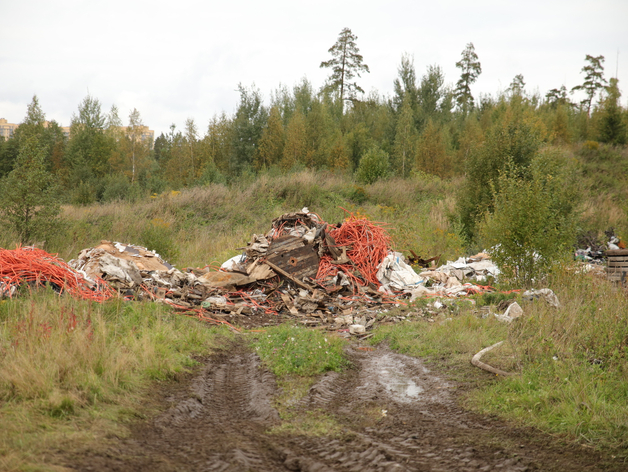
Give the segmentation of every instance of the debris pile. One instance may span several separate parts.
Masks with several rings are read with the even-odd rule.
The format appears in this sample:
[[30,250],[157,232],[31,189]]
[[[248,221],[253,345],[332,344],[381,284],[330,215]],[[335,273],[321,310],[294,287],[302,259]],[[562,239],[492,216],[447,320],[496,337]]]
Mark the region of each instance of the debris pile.
[[[305,207],[301,212],[287,213],[273,220],[267,234],[253,234],[243,253],[226,261],[218,271],[206,269],[176,269],[154,252],[142,247],[103,240],[97,247],[82,250],[69,264],[89,281],[104,280],[123,297],[160,301],[204,319],[227,324],[232,320],[245,325],[247,316],[253,325],[267,324],[263,321],[276,322],[276,316],[297,317],[301,323],[308,325],[328,325],[360,335],[373,325],[382,308],[392,303],[399,303],[391,289],[378,290],[382,284],[377,276],[384,271],[395,280],[396,267],[382,266],[382,261],[391,255],[391,239],[383,225],[351,215],[340,225],[330,225]],[[408,267],[416,280],[417,275]]]
[[[98,246],[82,250],[77,257],[67,264],[42,251],[31,248],[17,249],[23,260],[6,261],[8,252],[0,252],[0,294],[13,295],[16,286],[23,281],[48,282],[59,291],[67,291],[76,296],[103,301],[115,294],[133,300],[151,300],[168,304],[176,310],[214,323],[250,327],[273,324],[287,317],[306,325],[328,327],[354,335],[364,335],[390,306],[425,297],[454,298],[493,290],[488,284],[498,276],[499,271],[488,254],[482,253],[435,267],[439,256],[424,261],[413,253],[410,261],[431,267],[417,274],[402,253],[393,251],[391,239],[385,225],[351,214],[341,224],[331,225],[304,207],[300,212],[286,213],[273,220],[266,234],[254,234],[240,254],[223,263],[219,270],[185,268],[181,272],[153,251],[140,246],[102,240]],[[537,292],[529,296],[550,298],[548,294]],[[514,307],[506,316],[515,318]]]
[[83,274],[71,267],[56,255],[50,254],[43,250],[33,247],[18,247],[14,250],[0,249],[0,298],[14,296],[19,286],[25,284],[42,286],[49,285],[58,293],[67,292],[76,297],[101,302],[113,297],[115,293],[97,277],[89,281]]
[[445,264],[437,268],[421,272],[419,276],[424,283],[409,291],[412,300],[427,296],[435,296],[452,297],[472,295],[491,289],[490,285],[480,285],[496,278],[500,272],[498,268],[487,253],[480,253],[468,258],[462,257],[455,261],[449,261]]

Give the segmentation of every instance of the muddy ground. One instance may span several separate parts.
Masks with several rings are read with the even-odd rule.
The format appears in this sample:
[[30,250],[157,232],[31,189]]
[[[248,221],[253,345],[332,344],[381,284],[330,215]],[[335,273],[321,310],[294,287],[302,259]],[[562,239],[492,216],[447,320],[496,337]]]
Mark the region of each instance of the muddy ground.
[[428,370],[420,360],[391,352],[385,348],[370,350],[349,349],[353,367],[341,373],[328,373],[311,387],[308,394],[293,406],[298,415],[324,414],[332,418],[339,427],[332,436],[314,436],[272,432],[281,421],[274,401],[280,393],[273,375],[261,366],[259,358],[240,344],[234,344],[210,357],[198,374],[155,394],[163,411],[153,418],[134,425],[131,438],[117,440],[98,448],[57,459],[58,464],[79,471],[300,471],[314,472],[335,471],[521,471],[538,470],[563,471],[625,470],[628,466],[603,457],[592,450],[577,446],[561,444],[555,439],[530,429],[512,427],[500,421],[471,413],[458,406],[460,384],[445,378],[445,374]]

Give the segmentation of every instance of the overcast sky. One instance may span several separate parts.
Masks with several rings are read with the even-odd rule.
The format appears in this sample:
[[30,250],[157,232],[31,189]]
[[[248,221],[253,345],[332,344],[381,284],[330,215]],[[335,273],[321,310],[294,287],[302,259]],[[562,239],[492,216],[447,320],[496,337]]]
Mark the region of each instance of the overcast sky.
[[126,125],[130,111],[137,107],[145,123],[159,135],[173,123],[181,130],[187,118],[193,118],[203,134],[211,117],[223,111],[233,114],[239,101],[238,84],[258,87],[267,102],[280,83],[292,87],[305,76],[317,90],[330,71],[318,68],[343,28],[348,26],[357,37],[357,44],[371,72],[358,81],[363,89],[390,96],[402,54],[412,54],[419,78],[430,64],[442,66],[448,83],[454,84],[460,75],[455,65],[467,43],[473,42],[483,70],[471,92],[476,96],[505,90],[516,74],[523,74],[527,91],[545,93],[564,84],[568,89],[582,83],[585,54],[605,56],[605,77],[618,76],[625,106],[628,80],[628,0],[534,0],[370,1],[321,0],[314,2],[271,0],[258,1],[134,0],[0,0],[0,116],[14,123],[22,122],[33,95],[37,95],[46,117],[67,127],[80,102],[88,93],[99,100],[105,113],[115,104]]

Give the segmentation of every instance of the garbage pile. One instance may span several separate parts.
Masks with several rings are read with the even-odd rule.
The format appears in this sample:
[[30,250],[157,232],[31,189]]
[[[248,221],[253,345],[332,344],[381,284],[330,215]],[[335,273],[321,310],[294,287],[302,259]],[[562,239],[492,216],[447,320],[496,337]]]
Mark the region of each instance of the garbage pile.
[[[274,324],[287,316],[306,325],[331,327],[362,336],[388,307],[421,297],[456,297],[492,290],[487,284],[500,273],[487,254],[482,253],[416,273],[401,253],[391,250],[392,242],[384,223],[378,223],[350,214],[341,224],[331,225],[304,207],[300,212],[287,213],[274,219],[265,234],[254,234],[240,254],[223,263],[220,270],[186,268],[182,271],[174,267],[154,252],[144,247],[103,240],[98,246],[81,250],[77,258],[68,263],[54,262],[54,267],[63,267],[61,275],[53,276],[58,270],[38,268],[37,280],[48,280],[61,290],[69,291],[85,298],[103,301],[115,295],[136,300],[146,299],[168,304],[176,310],[219,324],[236,324],[246,327]],[[17,282],[5,278],[0,281],[0,291],[10,294]],[[71,279],[77,281],[73,286],[68,285]],[[436,262],[437,257],[422,262]],[[42,274],[52,274],[47,279]]]
[[480,293],[491,289],[490,285],[481,285],[495,279],[496,279],[500,272],[487,253],[482,252],[468,258],[462,257],[455,261],[449,261],[440,267],[421,272],[418,276],[423,282],[415,288],[410,290],[411,300],[428,296],[457,297]]
[[[198,269],[176,269],[154,252],[140,246],[104,241],[96,247],[82,250],[77,258],[69,262],[70,266],[91,281],[104,280],[122,296],[160,301],[182,311],[191,312],[206,320],[229,324],[230,320],[242,325],[243,317],[255,318],[253,326],[278,315],[294,317],[305,325],[331,325],[355,334],[361,334],[374,323],[377,316],[387,305],[399,303],[398,294],[383,286],[378,277],[386,275],[396,281],[399,263],[382,266],[382,261],[390,255],[391,239],[383,225],[351,215],[341,224],[331,226],[305,207],[301,212],[288,213],[274,219],[267,234],[253,234],[242,253],[223,263],[220,270]],[[419,277],[408,267],[414,279],[407,283],[416,283]],[[397,282],[391,286],[398,290],[406,286]]]

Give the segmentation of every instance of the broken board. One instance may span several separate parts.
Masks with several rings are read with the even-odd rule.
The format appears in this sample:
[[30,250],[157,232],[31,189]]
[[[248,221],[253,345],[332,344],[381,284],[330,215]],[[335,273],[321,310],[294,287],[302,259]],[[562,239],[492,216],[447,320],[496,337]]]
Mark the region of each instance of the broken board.
[[318,271],[320,261],[316,249],[311,245],[306,245],[300,237],[292,236],[289,235],[280,237],[272,241],[267,253],[266,259],[298,280],[302,280],[306,277],[315,277]]

